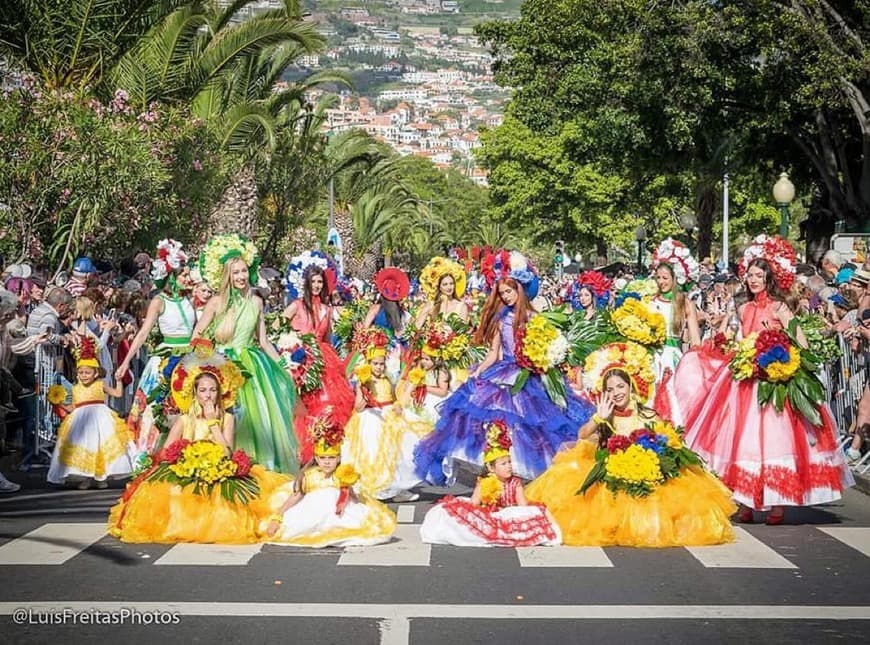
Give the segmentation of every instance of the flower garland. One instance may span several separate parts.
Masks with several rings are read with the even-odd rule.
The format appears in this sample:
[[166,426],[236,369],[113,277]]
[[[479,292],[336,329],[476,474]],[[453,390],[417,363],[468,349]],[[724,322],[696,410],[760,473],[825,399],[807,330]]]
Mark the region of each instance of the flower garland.
[[796,278],[796,271],[797,255],[791,244],[778,236],[770,237],[763,234],[756,237],[750,246],[746,248],[738,267],[738,275],[743,279],[750,263],[756,259],[764,259],[770,266],[776,283],[780,290],[786,292],[790,290]]
[[253,463],[250,457],[242,450],[236,450],[231,456],[227,457],[222,447],[214,442],[205,440],[192,442],[183,439],[173,443],[165,448],[160,455],[158,465],[144,477],[151,481],[164,481],[184,487],[192,485],[194,494],[210,496],[215,488],[219,489],[221,496],[228,502],[246,503],[259,496],[259,483],[250,474]]
[[751,334],[736,344],[733,356],[728,364],[734,379],[739,381],[753,379],[758,381],[758,401],[761,406],[772,404],[781,413],[787,402],[815,426],[821,425],[819,407],[824,401],[824,387],[816,374],[821,364],[820,359],[809,350],[801,348],[796,339],[798,320],[792,320],[787,330],[766,330]]
[[662,314],[654,310],[645,303],[637,299],[630,298],[617,308],[609,313],[609,319],[617,334],[628,340],[647,346],[658,346],[665,342],[667,335],[667,327],[665,318]]
[[564,382],[559,368],[565,363],[569,347],[568,342],[563,333],[542,314],[534,314],[526,325],[517,329],[515,353],[516,363],[521,369],[512,389],[514,394],[520,391],[532,373],[541,375],[544,387],[553,403],[564,409],[567,405]]
[[666,481],[678,477],[685,468],[701,465],[701,458],[683,444],[681,431],[667,421],[656,421],[633,432],[630,436],[614,435],[609,438],[606,446],[596,451],[595,464],[577,494],[583,494],[596,483],[601,482],[615,495],[621,491],[638,498],[646,497]]
[[214,236],[207,244],[200,255],[198,267],[203,278],[214,291],[220,291],[224,265],[233,257],[239,257],[248,266],[250,283],[256,285],[260,260],[256,246],[249,240],[236,234]]

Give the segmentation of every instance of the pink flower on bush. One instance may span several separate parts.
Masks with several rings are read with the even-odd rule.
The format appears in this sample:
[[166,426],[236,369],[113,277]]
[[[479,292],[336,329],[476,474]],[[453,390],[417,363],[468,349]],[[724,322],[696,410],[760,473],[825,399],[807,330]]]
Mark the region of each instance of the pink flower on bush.
[[192,164],[195,171],[200,172],[198,171],[202,171],[203,167],[201,161],[200,163],[199,159],[195,159]]

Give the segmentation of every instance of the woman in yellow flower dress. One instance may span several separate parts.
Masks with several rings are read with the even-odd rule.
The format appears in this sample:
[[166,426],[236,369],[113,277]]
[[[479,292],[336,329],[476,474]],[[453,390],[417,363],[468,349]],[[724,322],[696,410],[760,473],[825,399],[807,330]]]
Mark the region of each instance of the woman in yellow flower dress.
[[369,546],[389,541],[395,529],[396,517],[387,507],[367,495],[356,487],[359,477],[351,464],[341,464],[343,430],[328,418],[320,418],[313,426],[314,462],[304,467],[295,480],[279,488],[269,499],[270,512],[268,518],[261,521],[260,529],[266,540],[270,542],[318,548],[330,546]]
[[[189,355],[180,363],[182,378],[173,382],[172,395],[183,415],[177,419],[169,433],[163,452],[156,458],[158,462],[129,484],[123,496],[110,512],[108,532],[126,543],[173,543],[182,542],[238,544],[258,541],[258,521],[269,513],[267,501],[275,488],[291,480],[283,475],[267,471],[260,466],[252,465],[243,452],[232,453],[234,437],[234,416],[227,411],[234,403],[239,382],[244,380],[234,364],[216,354],[202,363],[193,355]],[[243,475],[242,468],[258,483],[259,495],[245,503],[224,499],[219,484],[209,492],[196,491],[193,483],[184,486],[164,480],[159,482],[151,479],[161,460],[184,445],[181,441],[194,443],[184,449],[185,464],[192,467],[205,462],[227,466],[238,476]],[[226,473],[217,472],[218,466],[212,466],[209,475],[214,478]],[[190,476],[190,472],[183,472],[172,466],[175,475]],[[232,457],[230,466],[222,457]]]
[[403,414],[401,406],[397,404],[393,385],[386,375],[387,347],[369,347],[366,352],[367,363],[358,366],[355,373],[357,377],[355,411],[345,429],[346,439],[342,448],[342,458],[347,463],[352,463],[360,474],[360,489],[378,499],[398,498],[395,501],[412,501],[419,496],[408,491],[422,480],[415,473],[413,458],[414,451],[420,440],[432,430],[432,425],[422,420],[411,420]]
[[[550,468],[527,487],[527,498],[545,504],[559,524],[565,544],[579,546],[606,546],[661,547],[707,545],[731,542],[734,538],[729,516],[736,510],[729,490],[713,475],[697,465],[684,467],[677,477],[663,481],[657,459],[645,458],[650,451],[637,449],[629,438],[637,431],[652,427],[651,436],[666,438],[667,446],[682,448],[681,437],[652,410],[643,406],[653,382],[652,360],[642,347],[621,343],[618,352],[607,346],[598,351],[603,359],[587,362],[597,366],[596,389],[600,394],[596,415],[580,428],[579,440],[573,448],[559,453]],[[624,490],[612,492],[603,481],[595,482],[583,493],[579,492],[593,469],[597,467],[596,454],[599,446],[616,456],[608,461],[607,475],[651,486],[652,492],[644,497],[637,497]]]
[[72,400],[73,408],[60,425],[47,479],[50,483],[59,484],[77,481],[80,489],[88,488],[95,483],[97,488],[106,488],[108,478],[121,478],[129,476],[133,470],[132,457],[133,452],[132,437],[125,423],[106,403],[106,395],[117,397],[123,393],[121,385],[107,386],[100,377],[102,369],[97,359],[95,338],[86,335],[81,341],[77,363],[77,381],[72,388]]

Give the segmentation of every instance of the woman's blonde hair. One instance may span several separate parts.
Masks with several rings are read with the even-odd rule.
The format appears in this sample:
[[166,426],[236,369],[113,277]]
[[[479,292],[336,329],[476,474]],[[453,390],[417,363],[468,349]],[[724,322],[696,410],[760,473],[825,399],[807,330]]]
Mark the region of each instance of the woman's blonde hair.
[[[218,308],[219,315],[223,316],[215,330],[214,338],[217,343],[224,344],[231,340],[235,329],[237,313],[237,309],[241,303],[237,300],[231,302],[232,279],[231,275],[233,266],[240,262],[244,264],[242,258],[236,257],[230,259],[224,264],[219,295],[215,296],[219,299],[220,304]],[[250,297],[251,292],[250,283],[241,297],[246,299]]]
[[670,263],[666,262],[661,262],[655,270],[665,269],[670,274],[673,285],[671,290],[674,296],[673,303],[673,312],[671,329],[669,335],[682,338],[685,322],[687,305],[693,304],[687,298],[677,282],[675,272]]
[[93,319],[95,314],[95,302],[89,298],[84,296],[79,296],[75,302],[75,308],[79,319],[85,321]]

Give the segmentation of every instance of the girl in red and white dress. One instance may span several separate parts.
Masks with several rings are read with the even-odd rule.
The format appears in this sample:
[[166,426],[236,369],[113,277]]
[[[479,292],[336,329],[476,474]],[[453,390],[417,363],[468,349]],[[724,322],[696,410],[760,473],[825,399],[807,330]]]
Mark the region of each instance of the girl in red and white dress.
[[[835,422],[826,403],[818,408],[821,424],[815,427],[787,401],[781,413],[772,405],[759,406],[758,397],[759,380],[735,380],[728,365],[728,356],[706,347],[696,352],[689,352],[680,363],[675,380],[679,399],[690,404],[685,408],[685,443],[699,454],[733,492],[734,499],[741,504],[738,520],[751,523],[754,510],[770,510],[765,523],[782,524],[785,507],[819,504],[840,499],[843,489],[855,484],[837,442]],[[739,309],[742,337],[768,329],[779,330],[787,327],[793,316],[781,295],[789,289],[795,278],[794,251],[783,239],[759,236],[745,252],[740,268],[750,300]],[[797,338],[804,343],[800,331]]]
[[486,429],[486,446],[484,452],[485,473],[478,481],[470,498],[445,497],[426,514],[420,530],[422,542],[460,546],[504,546],[509,547],[559,545],[562,539],[559,527],[542,504],[529,503],[526,499],[522,482],[514,475],[509,451],[511,442],[507,426],[503,421],[497,420],[490,423]]

